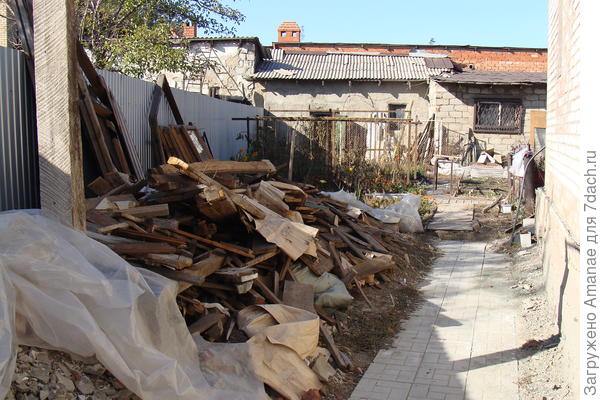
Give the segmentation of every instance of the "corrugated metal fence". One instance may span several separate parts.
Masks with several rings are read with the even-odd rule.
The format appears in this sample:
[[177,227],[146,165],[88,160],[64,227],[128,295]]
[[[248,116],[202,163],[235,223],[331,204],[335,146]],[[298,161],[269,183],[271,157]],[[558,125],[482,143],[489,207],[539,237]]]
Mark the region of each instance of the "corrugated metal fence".
[[[31,208],[39,207],[39,192],[37,146],[35,120],[34,92],[30,83],[24,57],[21,53],[13,49],[0,47],[0,210]],[[190,122],[207,134],[211,148],[216,158],[223,160],[227,160],[246,147],[246,141],[235,139],[245,137],[246,129],[246,121],[232,121],[233,117],[254,117],[263,114],[263,109],[224,101],[172,88],[173,93],[185,122]],[[144,168],[150,168],[152,164],[148,117],[154,84],[111,72],[99,71],[106,80],[123,112],[129,129],[139,153]],[[159,107],[158,125],[175,124],[175,122],[164,96]],[[256,125],[250,124],[251,136],[255,135]]]
[[0,46],[0,210],[31,208],[39,208],[39,193],[37,147],[36,137],[34,95],[30,82],[24,56],[19,52],[13,49]]
[[[173,93],[185,123],[191,122],[202,132],[206,132],[212,150],[216,159],[226,160],[238,153],[240,149],[246,147],[246,140],[235,140],[244,137],[247,129],[245,121],[232,121],[232,117],[254,117],[258,115],[263,116],[263,109],[246,105],[228,102],[194,93],[172,88]],[[151,160],[150,131],[148,121],[152,92],[155,85],[149,82],[138,80],[118,73],[103,71],[98,71],[106,80],[123,112],[130,132],[138,149],[140,149],[140,158],[145,169],[151,166]],[[158,119],[158,125],[176,124],[164,95],[159,108]],[[256,125],[250,124],[251,136],[255,135]]]

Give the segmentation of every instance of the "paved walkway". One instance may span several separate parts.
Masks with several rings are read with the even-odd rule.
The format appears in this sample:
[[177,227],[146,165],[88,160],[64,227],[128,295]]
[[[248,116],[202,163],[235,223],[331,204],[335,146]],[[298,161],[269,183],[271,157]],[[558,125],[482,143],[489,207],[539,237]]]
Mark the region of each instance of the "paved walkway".
[[445,254],[437,261],[423,287],[424,303],[403,325],[404,330],[397,335],[392,348],[380,351],[353,392],[350,400],[404,400],[421,399],[444,400],[490,400],[494,399],[517,400],[519,396],[517,384],[518,374],[515,356],[517,348],[515,326],[517,304],[512,295],[508,278],[509,258],[503,254],[485,253],[485,242],[442,241],[438,247]]

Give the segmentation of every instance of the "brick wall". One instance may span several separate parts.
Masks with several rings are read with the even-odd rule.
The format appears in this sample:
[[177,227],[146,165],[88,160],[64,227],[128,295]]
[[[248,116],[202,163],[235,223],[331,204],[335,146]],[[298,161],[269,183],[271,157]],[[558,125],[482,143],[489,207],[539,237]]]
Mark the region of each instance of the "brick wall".
[[274,47],[298,50],[315,51],[346,52],[371,52],[404,55],[417,48],[424,51],[439,54],[446,54],[456,63],[466,68],[472,63],[476,70],[499,71],[545,72],[547,68],[547,49],[494,48],[489,47],[453,46],[428,46],[371,44],[339,44],[317,43],[298,43],[294,44],[284,43],[274,43]]
[[530,117],[532,110],[546,110],[546,90],[544,85],[528,86],[496,86],[445,84],[431,81],[429,96],[430,106],[430,113],[435,113],[435,117],[438,122],[436,135],[439,135],[443,128],[449,136],[449,143],[466,143],[469,131],[474,128],[474,104],[477,99],[520,99],[525,110],[523,129],[522,134],[505,134],[475,133],[475,136],[485,148],[494,148],[497,153],[507,154],[514,146],[529,143]]
[[549,0],[548,96],[545,162],[546,170],[546,180],[544,189],[538,191],[536,214],[536,232],[543,249],[543,266],[545,281],[545,291],[550,304],[550,314],[561,328],[561,341],[559,350],[564,356],[564,371],[571,379],[571,388],[575,399],[579,391],[579,286],[580,264],[578,246],[580,241],[579,226],[579,177],[580,157],[581,85],[580,68],[583,58],[580,42],[581,10],[580,0]]

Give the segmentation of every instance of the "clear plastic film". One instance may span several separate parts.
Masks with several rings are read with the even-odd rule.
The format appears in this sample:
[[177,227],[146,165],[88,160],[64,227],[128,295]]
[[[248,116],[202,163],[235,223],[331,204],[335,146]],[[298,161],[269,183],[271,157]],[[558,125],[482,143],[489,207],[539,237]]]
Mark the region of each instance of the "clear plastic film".
[[[177,287],[176,283],[154,273],[134,268],[103,244],[34,212],[0,212],[0,399],[8,392],[12,377],[17,343],[67,351],[86,357],[93,355],[127,387],[145,400],[160,399],[265,399],[264,385],[251,370],[213,369],[207,364],[201,370],[197,346],[189,332],[175,302]],[[221,382],[234,381],[241,373],[245,378],[245,387],[217,384]],[[243,368],[244,363],[241,359],[238,368]]]

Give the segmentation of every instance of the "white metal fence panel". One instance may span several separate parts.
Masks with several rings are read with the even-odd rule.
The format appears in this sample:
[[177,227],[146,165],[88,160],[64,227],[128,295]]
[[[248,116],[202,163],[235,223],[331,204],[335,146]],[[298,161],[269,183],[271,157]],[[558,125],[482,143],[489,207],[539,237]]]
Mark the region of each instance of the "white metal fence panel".
[[[246,129],[246,121],[232,121],[234,117],[239,118],[263,116],[263,109],[251,106],[229,102],[194,93],[172,88],[172,91],[185,124],[190,123],[199,128],[201,132],[205,132],[214,155],[217,159],[226,160],[238,153],[240,149],[246,149],[246,141],[237,139],[245,137]],[[148,169],[152,164],[151,140],[148,119],[154,83],[143,81],[125,76],[121,74],[99,70],[100,74],[105,78],[123,112],[129,130],[139,151],[143,167]],[[174,124],[175,120],[163,95],[160,105],[158,116],[158,125]],[[255,136],[256,125],[250,124],[250,135]]]

